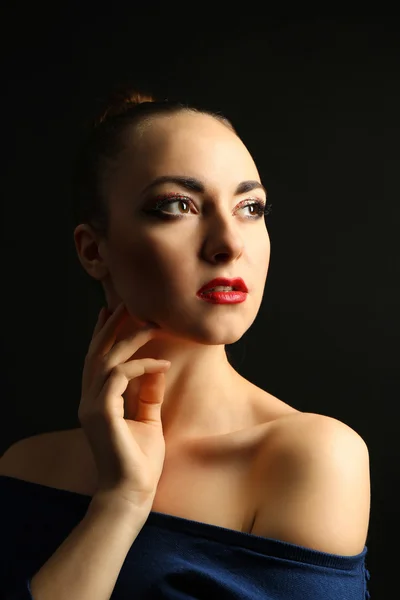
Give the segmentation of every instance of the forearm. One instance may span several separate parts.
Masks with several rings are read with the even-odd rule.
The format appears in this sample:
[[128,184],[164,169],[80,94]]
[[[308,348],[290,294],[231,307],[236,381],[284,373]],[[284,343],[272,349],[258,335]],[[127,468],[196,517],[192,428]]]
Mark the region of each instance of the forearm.
[[94,497],[85,516],[31,580],[31,590],[34,600],[105,600],[109,600],[114,588],[123,563],[130,548],[146,521],[150,510],[139,508],[130,508],[116,501],[105,502]]

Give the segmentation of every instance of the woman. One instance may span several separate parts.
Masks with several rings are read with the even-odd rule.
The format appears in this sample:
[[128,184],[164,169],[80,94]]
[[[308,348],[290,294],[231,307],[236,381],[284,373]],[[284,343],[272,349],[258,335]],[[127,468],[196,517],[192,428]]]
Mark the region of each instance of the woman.
[[[106,305],[99,316],[85,361],[79,410],[80,429],[35,436],[14,444],[1,459],[1,481],[8,508],[4,549],[11,558],[2,561],[12,573],[2,586],[15,598],[92,598],[98,600],[113,598],[240,598],[331,599],[368,597],[365,561],[370,502],[368,449],[361,437],[344,423],[323,415],[300,412],[240,376],[227,359],[225,345],[238,341],[254,322],[261,304],[270,260],[270,242],[265,222],[267,197],[254,161],[229,121],[221,115],[176,103],[160,102],[134,92],[106,109],[82,148],[76,168],[75,246],[83,268],[104,290]],[[18,511],[29,498],[29,532]]]

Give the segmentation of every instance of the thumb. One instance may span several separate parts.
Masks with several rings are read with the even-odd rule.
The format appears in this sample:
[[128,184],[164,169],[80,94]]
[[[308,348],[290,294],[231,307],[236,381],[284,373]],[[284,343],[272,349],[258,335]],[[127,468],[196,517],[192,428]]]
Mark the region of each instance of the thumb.
[[146,373],[141,376],[140,386],[138,394],[137,404],[136,421],[157,424],[161,424],[161,410],[165,392],[165,372],[157,372],[155,373]]

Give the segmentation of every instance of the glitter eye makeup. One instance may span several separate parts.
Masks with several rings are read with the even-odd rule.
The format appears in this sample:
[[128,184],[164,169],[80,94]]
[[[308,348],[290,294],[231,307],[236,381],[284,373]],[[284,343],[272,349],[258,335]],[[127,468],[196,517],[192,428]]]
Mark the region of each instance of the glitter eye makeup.
[[[153,200],[157,203],[151,208],[146,210],[145,212],[162,219],[179,219],[184,218],[187,213],[176,214],[163,212],[162,209],[166,206],[177,203],[186,204],[189,208],[194,202],[187,196],[177,193],[171,193],[158,196]],[[271,203],[266,202],[259,200],[247,199],[242,201],[238,204],[239,209],[249,207],[255,208],[255,212],[251,215],[245,217],[245,219],[258,220],[263,216],[268,215],[271,211]]]

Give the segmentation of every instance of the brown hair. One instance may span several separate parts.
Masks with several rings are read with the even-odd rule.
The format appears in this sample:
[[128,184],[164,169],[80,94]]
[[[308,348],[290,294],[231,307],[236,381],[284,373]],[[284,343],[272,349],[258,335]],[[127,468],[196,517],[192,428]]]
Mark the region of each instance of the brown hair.
[[73,170],[72,185],[72,216],[74,229],[79,223],[86,223],[91,225],[95,231],[106,237],[108,232],[109,213],[108,204],[105,197],[103,185],[126,145],[126,131],[133,126],[141,124],[155,115],[170,114],[182,111],[187,111],[208,114],[219,120],[233,131],[237,133],[230,121],[220,113],[175,101],[163,100],[156,100],[152,94],[127,89],[120,91],[113,92],[105,108],[97,118],[91,123],[77,154]]

